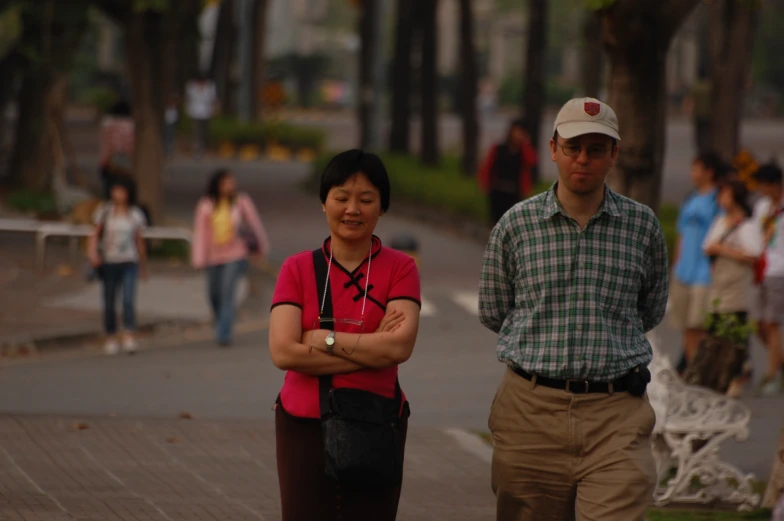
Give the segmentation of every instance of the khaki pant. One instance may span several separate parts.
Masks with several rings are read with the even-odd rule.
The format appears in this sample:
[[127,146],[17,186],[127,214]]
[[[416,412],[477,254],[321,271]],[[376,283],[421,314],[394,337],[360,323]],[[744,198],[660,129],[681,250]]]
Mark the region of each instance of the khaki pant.
[[627,393],[601,394],[570,394],[565,391],[535,385],[519,376],[511,370],[507,370],[494,398],[488,423],[494,440],[492,468],[492,487],[497,499],[497,521],[566,521],[575,519],[575,504],[580,521],[643,521],[646,508],[651,504],[657,476],[650,443],[650,436],[655,423],[655,414],[646,397],[634,397]]

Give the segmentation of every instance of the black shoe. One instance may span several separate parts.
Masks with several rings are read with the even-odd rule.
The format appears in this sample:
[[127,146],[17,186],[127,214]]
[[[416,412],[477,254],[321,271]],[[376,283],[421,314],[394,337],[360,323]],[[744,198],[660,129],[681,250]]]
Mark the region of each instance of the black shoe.
[[218,346],[222,348],[226,348],[230,347],[232,343],[231,342],[230,340],[224,340],[222,341],[218,341]]

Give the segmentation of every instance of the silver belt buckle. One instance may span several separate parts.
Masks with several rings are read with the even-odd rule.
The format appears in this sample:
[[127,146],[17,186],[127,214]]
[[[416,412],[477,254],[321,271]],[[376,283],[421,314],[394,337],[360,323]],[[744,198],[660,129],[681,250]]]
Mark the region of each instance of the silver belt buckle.
[[571,384],[577,382],[582,383],[584,386],[584,390],[580,393],[575,393],[578,394],[584,394],[588,393],[589,389],[589,382],[586,380],[577,380],[567,379],[566,382],[566,391],[568,392],[572,392],[571,388]]

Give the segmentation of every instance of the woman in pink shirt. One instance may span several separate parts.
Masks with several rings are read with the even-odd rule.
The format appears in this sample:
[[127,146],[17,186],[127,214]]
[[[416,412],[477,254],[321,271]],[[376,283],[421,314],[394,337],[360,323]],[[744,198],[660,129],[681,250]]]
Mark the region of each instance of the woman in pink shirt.
[[410,256],[382,245],[373,232],[379,219],[389,208],[390,186],[386,170],[377,156],[357,149],[337,154],[322,173],[320,196],[330,234],[320,247],[288,257],[282,266],[275,287],[270,320],[269,343],[273,363],[287,374],[276,404],[277,461],[283,521],[306,520],[391,521],[396,518],[400,493],[409,407],[398,380],[398,366],[411,357],[418,331],[420,307],[420,281],[416,264]]
[[224,348],[231,344],[233,326],[235,318],[234,302],[237,283],[247,270],[249,256],[258,262],[267,257],[269,250],[267,234],[251,198],[243,193],[237,193],[236,181],[231,171],[222,169],[214,173],[208,184],[207,193],[198,203],[195,211],[192,250],[192,264],[197,269],[206,268],[210,302],[215,321],[217,343]]

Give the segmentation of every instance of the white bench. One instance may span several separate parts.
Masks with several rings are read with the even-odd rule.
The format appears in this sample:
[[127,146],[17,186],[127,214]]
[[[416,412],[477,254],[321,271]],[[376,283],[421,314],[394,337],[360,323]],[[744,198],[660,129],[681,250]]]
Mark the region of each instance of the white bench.
[[[94,225],[80,225],[64,222],[39,221],[32,219],[0,219],[0,231],[15,232],[25,232],[35,234],[36,250],[36,265],[39,269],[43,269],[45,260],[47,239],[52,236],[69,237],[73,239],[87,237],[94,231]],[[143,235],[146,239],[181,240],[189,243],[193,240],[191,231],[186,228],[154,226],[146,228]],[[75,256],[77,245],[76,241],[71,241],[71,254]]]
[[745,442],[749,434],[750,410],[742,402],[705,388],[687,385],[678,375],[668,357],[657,348],[655,335],[648,335],[655,355],[649,367],[652,374],[652,380],[648,388],[648,395],[656,414],[656,423],[652,438],[658,473],[658,484],[655,494],[655,501],[658,506],[674,503],[703,503],[721,502],[737,505],[738,511],[748,511],[758,507],[761,496],[752,490],[753,474],[743,474],[738,468],[719,459],[719,450],[722,443],[731,438]]
[[[93,232],[95,228],[91,225],[80,225],[65,223],[44,223],[36,232],[36,264],[39,269],[43,269],[45,259],[46,243],[46,239],[51,236],[57,236],[77,238],[90,236]],[[142,236],[146,239],[182,240],[190,243],[192,239],[191,231],[183,228],[175,227],[152,226],[145,229]],[[76,246],[76,242],[71,242],[72,255]]]

